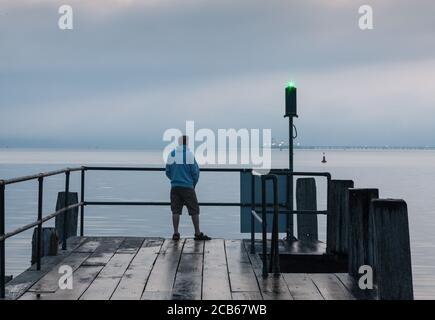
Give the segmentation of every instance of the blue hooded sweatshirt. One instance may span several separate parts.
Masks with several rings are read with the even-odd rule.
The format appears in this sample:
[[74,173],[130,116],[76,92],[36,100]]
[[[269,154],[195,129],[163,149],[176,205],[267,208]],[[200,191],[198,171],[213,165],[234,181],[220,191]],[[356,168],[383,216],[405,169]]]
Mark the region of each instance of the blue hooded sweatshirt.
[[171,181],[171,186],[176,187],[195,188],[199,178],[200,170],[192,152],[184,145],[183,146],[179,146],[169,154],[166,166],[166,175]]

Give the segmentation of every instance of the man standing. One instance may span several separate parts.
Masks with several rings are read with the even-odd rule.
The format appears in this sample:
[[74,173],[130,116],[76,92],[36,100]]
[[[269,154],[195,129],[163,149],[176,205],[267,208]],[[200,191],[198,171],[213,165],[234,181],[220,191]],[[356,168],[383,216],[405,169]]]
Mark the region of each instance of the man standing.
[[189,215],[191,216],[195,231],[194,240],[210,240],[211,238],[201,232],[199,222],[199,207],[195,191],[195,187],[199,179],[200,170],[192,152],[188,148],[188,139],[186,135],[179,138],[179,146],[170,153],[166,166],[166,175],[171,181],[171,189],[170,196],[174,233],[172,239],[175,240],[180,240],[180,235],[178,228],[183,206],[187,207]]

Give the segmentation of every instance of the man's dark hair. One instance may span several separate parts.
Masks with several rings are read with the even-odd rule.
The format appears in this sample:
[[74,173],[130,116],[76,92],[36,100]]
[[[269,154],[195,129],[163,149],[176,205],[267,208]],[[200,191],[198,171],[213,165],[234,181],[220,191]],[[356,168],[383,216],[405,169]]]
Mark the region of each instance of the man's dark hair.
[[183,145],[187,145],[187,136],[185,135],[182,136],[182,141]]

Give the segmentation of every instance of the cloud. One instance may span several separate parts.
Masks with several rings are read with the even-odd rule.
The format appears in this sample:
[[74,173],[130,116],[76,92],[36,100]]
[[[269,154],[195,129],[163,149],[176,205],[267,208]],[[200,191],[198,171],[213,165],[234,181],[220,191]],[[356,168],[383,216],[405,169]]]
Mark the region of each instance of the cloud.
[[[374,6],[375,30],[366,32],[358,29],[358,4],[350,1],[262,1],[256,0],[224,1],[175,0],[153,1],[68,1],[74,8],[74,31],[61,31],[57,29],[58,7],[65,1],[46,0],[35,2],[0,1],[0,37],[2,44],[0,55],[0,119],[7,119],[0,128],[0,144],[21,141],[31,145],[33,141],[71,140],[79,143],[106,144],[119,143],[116,137],[138,144],[145,135],[154,146],[166,128],[183,125],[183,120],[196,120],[198,125],[210,127],[270,127],[277,136],[285,137],[287,128],[283,116],[283,84],[290,78],[298,81],[301,142],[305,144],[431,144],[428,134],[435,133],[428,116],[435,116],[433,87],[435,66],[433,58],[435,27],[429,8],[435,9],[435,3],[424,0],[411,8],[406,0],[364,1]],[[420,126],[411,130],[416,122]]]

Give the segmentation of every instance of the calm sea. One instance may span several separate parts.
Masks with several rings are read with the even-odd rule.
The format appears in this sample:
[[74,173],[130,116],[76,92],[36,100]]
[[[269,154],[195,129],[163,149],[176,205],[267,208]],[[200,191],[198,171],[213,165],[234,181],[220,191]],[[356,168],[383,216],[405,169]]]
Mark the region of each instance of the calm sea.
[[[322,150],[295,150],[295,171],[329,171],[335,179],[353,179],[356,187],[368,187],[379,188],[381,197],[402,198],[408,202],[412,251],[415,298],[435,298],[435,151],[431,150],[374,150],[326,150],[327,164],[321,164]],[[0,149],[0,180],[70,166],[85,165],[142,165],[163,166],[161,151],[91,150]],[[85,234],[98,235],[160,236],[169,237],[172,233],[169,207],[86,207],[86,209]],[[86,200],[106,201],[111,200],[128,201],[168,201],[169,185],[164,173],[142,172],[88,172],[86,180]],[[37,196],[37,181],[7,186],[6,197],[6,232],[36,220]],[[226,202],[239,202],[239,175],[234,173],[215,174],[203,172],[197,189],[200,201],[207,202],[219,201]],[[204,207],[202,211],[201,221],[203,230],[212,237],[243,238],[248,236],[240,233],[239,212],[238,208],[220,208]],[[32,232],[28,231],[7,240],[6,250],[7,274],[17,275],[29,266]],[[64,176],[57,176],[46,179],[44,187],[44,214],[54,212],[57,193],[64,188]],[[272,150],[273,167],[284,168],[288,165],[288,151]],[[318,183],[318,209],[325,208],[326,184],[319,178]],[[188,215],[183,215],[181,223],[181,233],[185,236],[192,236],[193,232]],[[79,173],[71,174],[71,191],[79,191]],[[325,217],[319,217],[320,239],[325,240]],[[55,221],[50,221],[46,226],[52,226]]]

